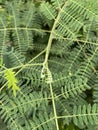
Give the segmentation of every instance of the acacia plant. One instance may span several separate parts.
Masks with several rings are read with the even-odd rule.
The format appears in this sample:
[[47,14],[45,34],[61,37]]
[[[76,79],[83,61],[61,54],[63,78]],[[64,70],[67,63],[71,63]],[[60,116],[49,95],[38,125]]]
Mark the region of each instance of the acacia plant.
[[0,11],[0,118],[6,125],[8,130],[81,130],[96,130],[98,123],[98,55],[98,0],[35,0],[31,1],[19,0],[14,0],[10,1],[1,2]]

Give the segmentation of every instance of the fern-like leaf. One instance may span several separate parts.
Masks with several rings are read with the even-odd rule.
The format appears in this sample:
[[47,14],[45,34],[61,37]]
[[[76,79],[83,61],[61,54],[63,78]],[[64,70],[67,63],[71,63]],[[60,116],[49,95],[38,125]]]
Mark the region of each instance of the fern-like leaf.
[[15,72],[12,70],[11,69],[7,69],[5,72],[5,79],[7,80],[8,84],[8,88],[11,88],[15,97],[16,97],[16,91],[20,91],[19,85],[18,87],[17,85],[18,81],[15,76]]
[[80,124],[80,127],[83,126],[90,124],[93,124],[91,125],[96,124],[97,124],[98,118],[97,119],[98,113],[97,106],[95,103],[92,107],[91,105],[85,106],[85,105],[77,107],[76,105],[73,109],[73,122],[77,125],[79,126]]

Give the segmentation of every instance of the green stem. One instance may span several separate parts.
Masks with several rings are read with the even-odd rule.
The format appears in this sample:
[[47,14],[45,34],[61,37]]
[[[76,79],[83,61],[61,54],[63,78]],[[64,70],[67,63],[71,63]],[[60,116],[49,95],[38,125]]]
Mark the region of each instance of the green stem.
[[52,101],[54,114],[55,121],[57,130],[59,130],[59,126],[57,116],[55,103],[54,98],[53,91],[51,83],[50,84],[50,92],[52,97]]
[[62,11],[66,4],[64,4],[62,8],[60,10],[56,18],[54,19],[55,21],[52,28],[48,42],[46,49],[46,52],[44,64],[46,64],[48,61],[48,59],[51,47],[54,36],[55,29],[58,22],[60,18]]

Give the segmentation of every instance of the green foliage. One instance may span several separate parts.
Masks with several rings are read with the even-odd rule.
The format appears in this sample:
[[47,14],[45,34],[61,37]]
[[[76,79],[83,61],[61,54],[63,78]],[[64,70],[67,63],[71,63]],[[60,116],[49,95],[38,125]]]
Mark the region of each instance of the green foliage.
[[15,76],[15,72],[12,71],[14,70],[8,69],[5,71],[5,73],[4,77],[7,79],[8,83],[8,88],[11,88],[12,86],[13,93],[16,98],[16,91],[19,91],[20,90],[18,86],[17,85],[18,81]]
[[21,0],[15,0],[11,1],[7,1],[5,2],[1,1],[0,12],[0,120],[4,122],[8,130],[81,130],[89,130],[91,129],[95,130],[98,126],[98,58],[98,10],[97,6],[98,4],[98,0],[87,0],[89,1],[81,0],[35,0],[31,1]]

